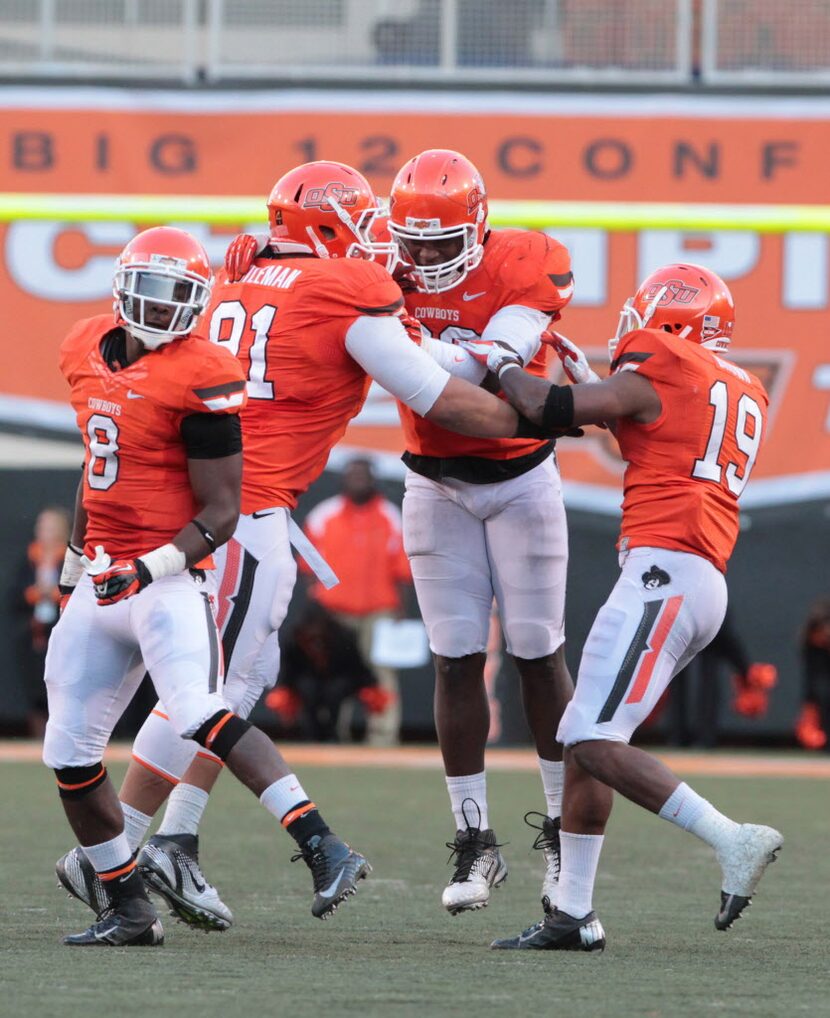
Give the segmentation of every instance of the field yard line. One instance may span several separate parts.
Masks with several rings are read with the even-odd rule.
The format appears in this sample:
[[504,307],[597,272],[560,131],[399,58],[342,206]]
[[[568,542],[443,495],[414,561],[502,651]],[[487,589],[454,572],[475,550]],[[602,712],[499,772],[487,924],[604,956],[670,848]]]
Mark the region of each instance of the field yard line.
[[[727,777],[794,777],[830,780],[830,757],[788,753],[709,753],[661,752],[656,754],[663,762],[682,774]],[[324,745],[306,744],[280,744],[292,765],[305,766],[367,767],[437,770],[441,768],[441,757],[435,746],[371,747],[359,745]],[[538,759],[532,750],[492,748],[487,752],[487,768],[494,771],[536,772]],[[9,740],[0,742],[0,763],[36,762],[40,760],[41,746],[37,741]],[[123,762],[130,760],[130,745],[116,742],[107,750],[106,761]]]

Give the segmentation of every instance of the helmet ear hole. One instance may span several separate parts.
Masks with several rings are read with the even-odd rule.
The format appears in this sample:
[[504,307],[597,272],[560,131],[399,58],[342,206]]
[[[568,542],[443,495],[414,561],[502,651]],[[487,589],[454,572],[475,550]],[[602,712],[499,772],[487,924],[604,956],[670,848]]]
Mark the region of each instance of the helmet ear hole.
[[330,241],[334,240],[336,237],[336,231],[330,227],[322,224],[319,228],[322,235],[325,240]]

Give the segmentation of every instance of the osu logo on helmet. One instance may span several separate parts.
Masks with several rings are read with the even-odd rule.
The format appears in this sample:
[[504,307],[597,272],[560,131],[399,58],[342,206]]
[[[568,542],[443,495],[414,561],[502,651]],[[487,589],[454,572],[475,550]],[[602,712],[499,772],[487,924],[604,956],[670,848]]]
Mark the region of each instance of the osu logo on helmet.
[[656,270],[643,281],[634,296],[628,299],[622,309],[616,334],[609,342],[609,353],[613,361],[618,341],[630,331],[643,328],[658,329],[716,351],[726,351],[731,340],[735,314],[734,301],[726,283],[710,269],[690,263],[668,265]]
[[341,207],[352,207],[357,204],[359,193],[358,189],[339,182],[332,181],[323,187],[314,187],[307,189],[302,205],[303,208],[312,208],[319,207],[323,211],[334,211],[329,199],[334,198]]
[[685,304],[690,304],[699,293],[700,289],[685,284],[680,279],[671,279],[663,283],[654,282],[643,288],[642,294],[645,301],[649,302],[660,294],[656,307],[665,307],[672,303]]

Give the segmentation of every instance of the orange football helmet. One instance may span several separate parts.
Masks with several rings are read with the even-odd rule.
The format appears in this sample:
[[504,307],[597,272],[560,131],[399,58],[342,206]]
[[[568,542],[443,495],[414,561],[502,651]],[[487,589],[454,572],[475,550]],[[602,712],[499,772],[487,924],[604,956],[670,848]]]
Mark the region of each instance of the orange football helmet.
[[301,165],[284,174],[273,187],[267,203],[270,227],[270,241],[276,244],[288,242],[302,245],[318,256],[323,258],[391,256],[392,243],[383,244],[374,240],[371,232],[374,221],[381,212],[380,204],[367,180],[356,170],[342,163],[331,161],[317,161]]
[[430,149],[410,159],[397,174],[391,190],[388,230],[398,245],[399,259],[410,264],[414,261],[407,247],[407,241],[443,241],[461,238],[462,245],[459,253],[437,264],[428,266],[413,265],[412,273],[416,286],[424,292],[440,293],[457,286],[480,262],[483,256],[483,244],[487,229],[487,195],[481,174],[469,159],[452,150]]
[[634,296],[627,301],[622,309],[616,334],[609,345],[612,360],[618,341],[626,334],[634,329],[645,328],[661,329],[712,350],[727,351],[731,340],[735,315],[734,301],[727,285],[716,273],[699,265],[684,263],[665,266],[650,274],[641,284]]
[[200,243],[185,231],[170,227],[156,227],[141,232],[128,243],[117,259],[113,287],[115,313],[131,334],[150,350],[189,334],[209,301],[213,280],[208,256]]

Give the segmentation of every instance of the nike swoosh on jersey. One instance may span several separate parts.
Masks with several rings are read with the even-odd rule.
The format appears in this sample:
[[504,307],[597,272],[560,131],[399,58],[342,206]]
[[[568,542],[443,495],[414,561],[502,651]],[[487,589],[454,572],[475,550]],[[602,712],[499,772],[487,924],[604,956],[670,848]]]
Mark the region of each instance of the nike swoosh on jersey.
[[486,291],[482,291],[474,294],[463,293],[462,298],[464,302],[476,299],[486,294]]
[[127,399],[142,399],[145,397],[141,394],[135,392],[128,388],[127,395]]
[[255,512],[251,514],[253,519],[259,519],[275,515],[275,511],[274,510],[266,512]]

